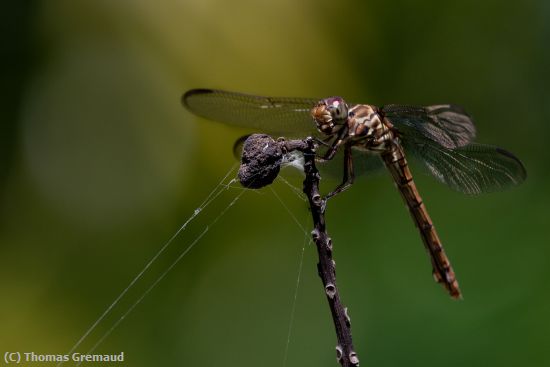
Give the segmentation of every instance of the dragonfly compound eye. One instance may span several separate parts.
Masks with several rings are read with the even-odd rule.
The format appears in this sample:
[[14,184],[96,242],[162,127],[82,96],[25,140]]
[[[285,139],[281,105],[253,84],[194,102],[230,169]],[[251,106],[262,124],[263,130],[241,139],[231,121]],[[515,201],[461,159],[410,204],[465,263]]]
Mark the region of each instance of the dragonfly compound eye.
[[348,107],[344,100],[340,97],[333,97],[326,99],[326,103],[335,124],[343,124],[346,120],[348,116]]
[[330,97],[332,98],[323,99],[313,108],[311,113],[317,126],[318,130],[328,135],[331,135],[335,133],[346,123],[348,115],[348,107],[344,100],[340,97]]

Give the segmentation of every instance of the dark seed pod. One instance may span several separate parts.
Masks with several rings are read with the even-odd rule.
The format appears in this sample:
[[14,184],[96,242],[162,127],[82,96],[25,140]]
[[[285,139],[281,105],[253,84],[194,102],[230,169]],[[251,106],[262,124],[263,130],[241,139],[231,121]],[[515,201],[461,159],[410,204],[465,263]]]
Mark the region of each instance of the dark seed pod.
[[274,139],[267,135],[263,134],[253,134],[248,137],[244,143],[241,159],[241,163],[238,175],[240,183],[245,187],[255,189],[263,187],[272,183],[279,173],[283,155],[280,145]]

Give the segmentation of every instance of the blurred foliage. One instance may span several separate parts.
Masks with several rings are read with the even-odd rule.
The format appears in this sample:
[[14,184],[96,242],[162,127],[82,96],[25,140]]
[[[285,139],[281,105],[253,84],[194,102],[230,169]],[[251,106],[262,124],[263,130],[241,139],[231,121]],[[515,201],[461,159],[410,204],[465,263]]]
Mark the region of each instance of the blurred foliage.
[[[349,100],[376,104],[393,103],[430,104],[450,102],[464,105],[477,121],[479,141],[504,146],[522,158],[530,175],[524,185],[512,191],[472,198],[459,195],[418,173],[417,183],[454,266],[466,299],[454,303],[431,278],[430,267],[418,235],[387,174],[359,179],[355,186],[329,204],[327,225],[333,239],[343,302],[349,307],[357,352],[363,365],[374,366],[549,366],[550,295],[547,291],[550,271],[548,151],[550,102],[550,7],[548,1],[422,2],[396,1],[235,1],[201,0],[150,2],[142,1],[8,1],[2,15],[2,116],[0,143],[0,350],[65,354],[199,205],[235,162],[230,147],[242,131],[196,118],[182,108],[178,99],[185,90],[195,87],[210,87],[268,95],[321,97],[340,94]],[[258,193],[247,192],[228,208],[239,188],[230,188],[204,209],[78,349],[88,350],[208,225],[209,230],[99,347],[98,352],[125,352],[130,366],[221,364],[231,366],[282,366],[301,252],[311,226],[306,206],[282,180]],[[286,365],[335,366],[334,330],[316,271],[315,249],[306,245]],[[272,188],[303,226],[302,230],[273,193]],[[288,180],[300,188],[300,176],[290,173]],[[322,186],[328,191],[336,182],[325,178]]]

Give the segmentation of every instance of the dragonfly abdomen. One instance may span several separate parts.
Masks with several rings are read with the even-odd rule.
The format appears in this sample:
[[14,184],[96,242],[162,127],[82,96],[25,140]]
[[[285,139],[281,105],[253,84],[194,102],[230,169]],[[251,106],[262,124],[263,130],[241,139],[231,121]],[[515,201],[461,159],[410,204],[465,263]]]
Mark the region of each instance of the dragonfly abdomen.
[[453,298],[461,298],[461,293],[455,275],[449,260],[445,253],[438,235],[415,184],[402,148],[397,142],[391,142],[387,151],[381,154],[383,160],[386,166],[391,173],[397,187],[400,192],[419,231],[427,251],[430,255],[433,268],[433,276],[438,283],[442,283]]

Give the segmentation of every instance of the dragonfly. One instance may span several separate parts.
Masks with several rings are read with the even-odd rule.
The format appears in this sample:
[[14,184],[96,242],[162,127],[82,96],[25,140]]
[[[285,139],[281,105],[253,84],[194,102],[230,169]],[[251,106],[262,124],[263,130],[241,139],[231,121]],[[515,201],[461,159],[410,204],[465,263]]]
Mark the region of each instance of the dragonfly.
[[326,146],[327,150],[316,159],[322,163],[331,161],[339,152],[343,150],[343,180],[333,191],[326,195],[326,199],[344,191],[352,185],[355,177],[354,162],[362,161],[364,167],[386,166],[409,211],[431,260],[433,276],[436,282],[441,283],[452,298],[461,298],[461,292],[453,269],[415,183],[407,160],[409,156],[416,158],[436,180],[461,193],[473,195],[502,190],[522,183],[527,177],[526,169],[520,160],[511,152],[496,146],[475,143],[476,131],[472,118],[462,107],[450,104],[419,106],[390,104],[379,107],[367,104],[349,104],[341,97],[331,97],[322,99],[260,96],[213,89],[192,89],[182,95],[182,103],[190,112],[207,119],[270,134],[276,134],[285,138],[293,137],[302,138],[311,136],[318,140],[320,146]]

